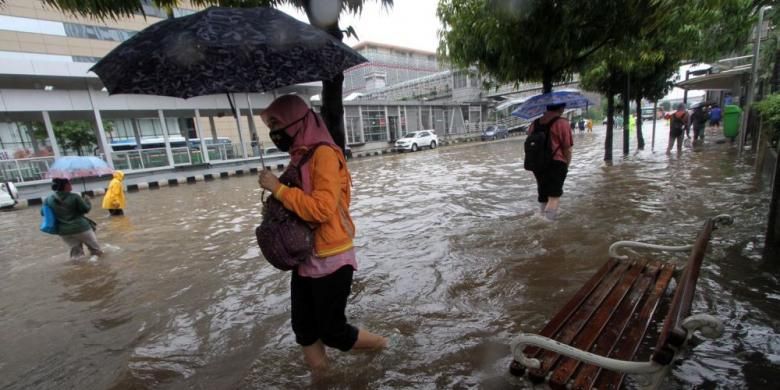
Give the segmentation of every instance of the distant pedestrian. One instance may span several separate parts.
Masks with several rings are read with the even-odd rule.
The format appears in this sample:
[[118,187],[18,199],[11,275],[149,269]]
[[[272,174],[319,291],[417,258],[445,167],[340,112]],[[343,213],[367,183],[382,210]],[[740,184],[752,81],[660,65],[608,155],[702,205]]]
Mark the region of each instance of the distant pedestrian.
[[592,119],[588,119],[587,122],[587,131],[588,133],[592,133],[593,129],[593,123]]
[[581,133],[585,131],[585,120],[581,118],[580,119],[578,122],[578,127]]
[[710,109],[709,116],[710,125],[717,128],[720,128],[720,123],[722,119],[722,111],[718,104],[714,104],[712,108]]
[[92,223],[85,215],[91,210],[91,200],[86,196],[82,196],[72,193],[72,187],[69,179],[54,178],[52,185],[53,192],[44,202],[53,212],[56,218],[56,232],[69,247],[71,260],[84,256],[83,245],[86,245],[92,255],[102,256],[103,252],[98,244]]
[[703,142],[705,133],[705,129],[709,116],[708,114],[701,105],[694,108],[691,117],[691,124],[693,128],[693,142],[695,143],[699,140]]
[[547,110],[542,117],[534,121],[529,128],[526,143],[525,169],[532,171],[537,182],[538,200],[543,216],[549,220],[556,220],[561,197],[563,193],[563,185],[568,172],[568,167],[571,161],[573,144],[569,121],[561,117],[564,111],[565,104],[547,105]]
[[126,202],[123,184],[124,173],[120,170],[116,170],[113,174],[113,178],[110,183],[104,196],[102,204],[103,209],[107,209],[111,216],[120,216],[124,215],[123,209],[126,207]]
[[676,141],[678,154],[682,152],[683,134],[688,132],[689,124],[690,120],[684,103],[680,103],[677,108],[677,111],[670,116],[670,131],[668,147],[666,152],[669,154]]

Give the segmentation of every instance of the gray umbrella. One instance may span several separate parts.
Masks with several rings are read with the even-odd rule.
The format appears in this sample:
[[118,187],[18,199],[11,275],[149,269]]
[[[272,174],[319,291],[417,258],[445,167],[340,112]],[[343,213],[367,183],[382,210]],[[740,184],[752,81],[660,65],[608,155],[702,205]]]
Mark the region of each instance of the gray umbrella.
[[204,95],[240,92],[262,92],[298,83],[332,79],[345,70],[368,60],[323,30],[299,21],[276,9],[263,7],[247,8],[212,7],[188,16],[164,20],[146,28],[118,46],[90,69],[98,75],[110,94],[144,94],[187,98]]

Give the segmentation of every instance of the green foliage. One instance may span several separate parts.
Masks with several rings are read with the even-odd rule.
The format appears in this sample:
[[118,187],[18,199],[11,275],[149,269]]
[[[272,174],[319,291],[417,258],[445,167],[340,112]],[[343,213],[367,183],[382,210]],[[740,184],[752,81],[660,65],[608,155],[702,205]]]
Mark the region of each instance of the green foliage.
[[780,93],[776,93],[768,96],[763,100],[754,104],[755,108],[760,114],[762,118],[765,122],[765,126],[763,130],[767,132],[770,140],[770,144],[776,148],[780,139]]
[[65,149],[71,149],[76,151],[78,155],[83,155],[85,150],[97,144],[97,139],[91,123],[85,120],[73,120],[71,121],[63,121],[54,123],[54,131],[58,144]]
[[754,105],[757,110],[761,115],[763,120],[773,127],[780,127],[780,93],[776,93],[766,97],[764,100],[757,102]]
[[[42,0],[47,4],[65,12],[102,19],[118,19],[124,17],[130,17],[136,14],[143,14],[143,0]],[[253,7],[262,6],[277,7],[283,5],[289,5],[306,10],[312,0],[190,0],[189,3],[197,7],[219,6],[230,7]],[[361,12],[366,0],[342,0],[342,9],[347,12],[357,14]],[[182,5],[182,0],[152,0],[153,4],[162,9],[171,9]],[[385,6],[389,7],[393,5],[393,0],[378,0]]]
[[579,70],[584,60],[600,49],[611,46],[628,36],[640,33],[645,26],[625,17],[629,10],[645,15],[654,13],[659,0],[628,0],[616,2],[609,0],[567,1],[552,2],[541,0],[512,1],[506,0],[440,0],[437,12],[442,25],[438,54],[456,66],[464,68],[475,66],[483,73],[502,83],[532,81],[542,81],[546,92],[550,89],[553,82],[563,81]]

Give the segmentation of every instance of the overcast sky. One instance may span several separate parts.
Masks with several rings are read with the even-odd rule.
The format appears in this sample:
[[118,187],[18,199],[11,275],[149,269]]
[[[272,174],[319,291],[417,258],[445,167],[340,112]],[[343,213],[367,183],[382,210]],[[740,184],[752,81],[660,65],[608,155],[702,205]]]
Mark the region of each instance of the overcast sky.
[[[440,23],[436,15],[437,0],[395,0],[392,8],[383,8],[378,0],[366,0],[364,10],[360,15],[342,14],[340,22],[342,29],[352,26],[360,39],[359,41],[353,38],[345,39],[345,42],[351,46],[359,42],[366,41],[376,42],[428,51],[435,52],[438,46],[438,39],[437,32],[440,27]],[[299,19],[308,23],[308,19],[303,12],[291,7],[279,7],[285,12]],[[675,87],[667,98],[676,99],[681,99],[684,91]],[[690,91],[688,96],[693,97],[702,95],[703,91]],[[684,71],[681,67],[682,74],[684,79]]]
[[[435,52],[438,45],[437,33],[440,24],[436,15],[437,0],[394,0],[394,7],[387,9],[382,7],[378,0],[366,0],[362,15],[341,14],[340,26],[345,29],[349,26],[353,27],[361,41],[369,41],[383,43]],[[283,11],[303,21],[309,22],[304,13],[289,7],[280,7]],[[359,42],[353,38],[345,40],[348,45],[353,45]]]

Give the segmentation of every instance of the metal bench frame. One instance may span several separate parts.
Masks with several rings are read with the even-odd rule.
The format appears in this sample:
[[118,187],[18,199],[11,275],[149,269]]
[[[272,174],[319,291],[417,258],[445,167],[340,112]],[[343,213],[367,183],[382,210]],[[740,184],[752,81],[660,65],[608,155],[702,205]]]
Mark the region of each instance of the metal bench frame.
[[[695,245],[673,246],[666,246],[630,241],[619,241],[611,245],[609,251],[610,257],[624,261],[629,257],[617,255],[617,249],[626,247],[667,251],[687,251],[693,249],[684,268],[695,265],[683,271],[681,278],[685,278],[683,286],[678,285],[671,305],[664,319],[664,326],[650,361],[642,362],[616,359],[596,354],[571,346],[548,337],[530,333],[521,333],[511,341],[511,350],[515,360],[528,369],[537,369],[541,367],[539,359],[526,357],[523,351],[528,346],[536,347],[614,372],[631,375],[639,386],[644,389],[653,389],[658,387],[670,368],[675,356],[684,349],[689,339],[697,330],[704,337],[712,339],[720,337],[723,332],[723,325],[719,319],[707,314],[688,315],[698,273],[710,234],[700,234]],[[710,232],[720,225],[729,225],[733,223],[733,217],[723,214],[706,221],[704,230]],[[684,318],[669,318],[684,315]]]

